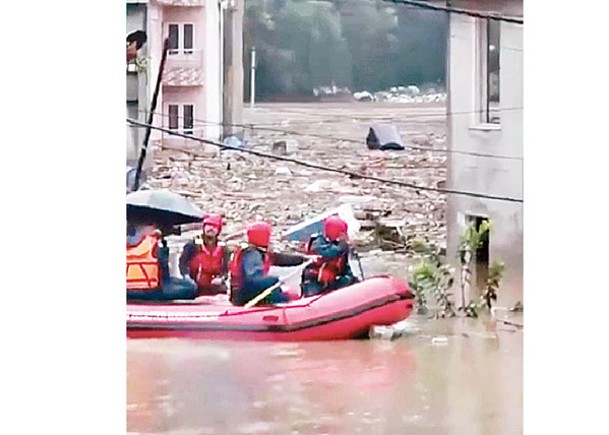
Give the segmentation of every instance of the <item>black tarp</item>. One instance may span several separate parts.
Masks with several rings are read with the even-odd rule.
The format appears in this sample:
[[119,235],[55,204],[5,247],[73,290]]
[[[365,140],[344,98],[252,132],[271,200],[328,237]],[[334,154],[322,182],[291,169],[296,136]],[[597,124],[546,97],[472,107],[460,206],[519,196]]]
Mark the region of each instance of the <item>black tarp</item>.
[[370,127],[368,135],[366,139],[366,143],[369,149],[392,150],[404,150],[404,148],[399,131],[395,125],[391,124],[377,124]]

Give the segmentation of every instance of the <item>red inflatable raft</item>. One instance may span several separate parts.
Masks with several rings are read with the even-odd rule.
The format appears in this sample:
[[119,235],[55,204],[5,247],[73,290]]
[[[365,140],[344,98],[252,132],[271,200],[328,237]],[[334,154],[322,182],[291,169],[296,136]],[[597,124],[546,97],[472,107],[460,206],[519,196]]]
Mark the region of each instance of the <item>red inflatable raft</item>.
[[250,308],[234,306],[224,298],[204,298],[196,303],[127,303],[127,336],[131,338],[148,338],[179,337],[213,339],[284,341],[303,341],[349,339],[365,336],[371,326],[392,324],[408,317],[412,313],[414,296],[410,291],[406,282],[392,277],[378,276],[339,290],[323,295],[306,298],[275,306],[257,306]]

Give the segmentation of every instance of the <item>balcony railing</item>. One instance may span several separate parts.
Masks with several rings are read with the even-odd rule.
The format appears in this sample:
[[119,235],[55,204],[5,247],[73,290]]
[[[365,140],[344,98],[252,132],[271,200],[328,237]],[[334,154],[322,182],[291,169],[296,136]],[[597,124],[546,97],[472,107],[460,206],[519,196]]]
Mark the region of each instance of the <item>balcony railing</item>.
[[[176,147],[175,146],[187,149],[190,148],[199,148],[202,146],[201,142],[191,140],[181,136],[177,136],[162,132],[161,139],[163,144]],[[195,125],[193,129],[185,129],[180,127],[179,129],[174,131],[181,134],[188,135],[194,138],[204,138],[205,136],[206,127]],[[164,128],[168,128],[166,125]]]
[[204,0],[156,0],[157,3],[164,6],[180,6],[189,7],[187,6],[195,7],[199,7],[204,5]]
[[203,50],[181,49],[175,50],[169,50],[167,57],[167,68],[192,68],[203,69]]

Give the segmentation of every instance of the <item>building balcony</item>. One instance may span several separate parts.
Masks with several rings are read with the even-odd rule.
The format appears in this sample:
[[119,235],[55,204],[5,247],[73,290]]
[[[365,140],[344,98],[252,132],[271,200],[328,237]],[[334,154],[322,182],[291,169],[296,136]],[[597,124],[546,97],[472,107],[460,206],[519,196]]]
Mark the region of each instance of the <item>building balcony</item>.
[[166,62],[168,68],[197,68],[202,69],[203,65],[203,50],[185,50],[183,49],[173,50],[169,49]]
[[165,71],[163,75],[163,82],[164,86],[199,86],[203,85],[203,50],[170,50],[167,57]]
[[[172,135],[162,131],[160,140],[157,142],[159,146],[174,147],[185,149],[202,149],[202,144],[198,141],[189,139],[185,137]],[[173,131],[178,133],[190,136],[194,138],[205,138],[205,127],[196,126],[192,129],[185,129],[181,128]],[[166,125],[164,128],[168,128]]]

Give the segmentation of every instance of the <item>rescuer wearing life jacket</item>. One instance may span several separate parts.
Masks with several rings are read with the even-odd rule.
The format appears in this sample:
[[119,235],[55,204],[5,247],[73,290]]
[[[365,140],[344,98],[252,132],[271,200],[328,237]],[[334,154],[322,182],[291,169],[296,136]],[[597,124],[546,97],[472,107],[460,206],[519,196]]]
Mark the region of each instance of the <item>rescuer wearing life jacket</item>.
[[[229,266],[231,275],[231,302],[236,305],[244,305],[266,289],[278,283],[280,278],[268,274],[271,266],[287,267],[301,265],[308,258],[298,254],[288,254],[273,252],[269,249],[272,226],[266,222],[254,222],[247,227],[247,234],[248,244],[237,249],[233,255]],[[259,305],[282,303],[294,299],[296,296],[277,288],[267,297],[261,301]]]
[[350,248],[347,234],[348,224],[338,216],[334,215],[325,219],[323,223],[323,234],[316,234],[311,237],[306,254],[318,256],[317,260],[309,265],[303,270],[301,285],[303,297],[324,293],[350,285],[358,281],[352,272],[348,261]]
[[228,264],[230,260],[230,253],[224,243],[219,241],[219,237],[223,223],[221,214],[209,214],[204,217],[202,225],[202,234],[197,236],[191,241],[185,245],[179,263],[179,268],[183,277],[189,277],[197,284],[199,295],[213,295],[228,292],[225,280],[228,276]]
[[127,269],[126,276],[127,300],[164,301],[178,299],[194,299],[197,295],[196,285],[186,280],[170,276],[169,261],[169,249],[158,226],[150,223],[135,225],[129,225],[129,233],[127,237],[127,253],[126,257]]

